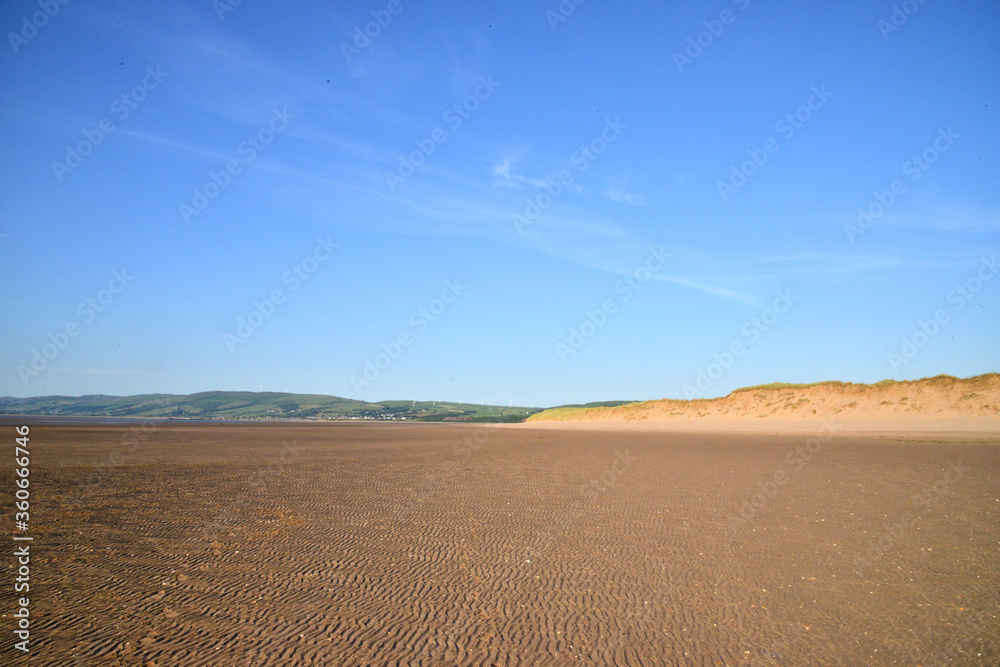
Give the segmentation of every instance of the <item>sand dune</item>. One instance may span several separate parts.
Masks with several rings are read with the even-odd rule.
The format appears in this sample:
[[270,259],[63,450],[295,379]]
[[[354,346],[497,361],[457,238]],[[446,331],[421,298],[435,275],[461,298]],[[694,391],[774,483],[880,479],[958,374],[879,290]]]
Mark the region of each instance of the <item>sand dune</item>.
[[914,381],[886,381],[872,385],[835,382],[826,382],[808,385],[775,384],[739,389],[724,397],[712,399],[680,400],[667,399],[596,408],[558,408],[544,411],[528,418],[532,425],[585,423],[592,427],[636,426],[685,430],[814,430],[821,420],[831,421],[848,430],[909,431],[959,431],[1000,432],[1000,374],[994,373],[963,379],[943,375]]

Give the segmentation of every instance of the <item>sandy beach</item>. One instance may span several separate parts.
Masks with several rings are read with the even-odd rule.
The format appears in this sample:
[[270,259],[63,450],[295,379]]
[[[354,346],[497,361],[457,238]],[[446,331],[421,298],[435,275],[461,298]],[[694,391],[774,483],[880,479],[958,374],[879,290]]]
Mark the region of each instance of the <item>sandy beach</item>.
[[[691,665],[989,665],[998,663],[1000,440],[995,434],[881,433],[864,436],[826,432],[769,434],[517,426],[404,424],[192,425],[149,421],[130,425],[32,426],[34,498],[32,563],[33,665],[484,665],[676,664]],[[4,643],[4,663],[16,659],[10,642]]]

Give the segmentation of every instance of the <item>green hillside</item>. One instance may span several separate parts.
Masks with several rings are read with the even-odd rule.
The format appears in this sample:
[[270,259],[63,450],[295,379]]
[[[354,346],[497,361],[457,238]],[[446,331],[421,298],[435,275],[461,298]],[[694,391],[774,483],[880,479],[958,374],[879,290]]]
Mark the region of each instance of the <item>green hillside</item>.
[[147,394],[121,397],[101,395],[16,398],[0,397],[0,414],[50,416],[78,416],[194,419],[274,420],[282,419],[308,419],[312,420],[355,419],[491,422],[519,422],[541,409],[420,401],[390,401],[371,403],[327,395],[262,392],[233,392],[215,391],[187,395]]

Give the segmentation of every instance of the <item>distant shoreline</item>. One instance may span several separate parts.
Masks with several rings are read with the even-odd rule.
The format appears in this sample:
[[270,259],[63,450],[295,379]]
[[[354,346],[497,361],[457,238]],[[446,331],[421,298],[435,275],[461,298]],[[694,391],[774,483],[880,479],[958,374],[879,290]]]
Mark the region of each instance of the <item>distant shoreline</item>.
[[501,422],[477,422],[370,419],[247,419],[152,417],[77,416],[25,414],[0,414],[0,426],[18,424],[41,425],[101,425],[130,424],[154,422],[165,424],[184,425],[265,425],[269,426],[292,425],[385,424],[407,425],[412,424],[451,425],[455,424],[497,426]]

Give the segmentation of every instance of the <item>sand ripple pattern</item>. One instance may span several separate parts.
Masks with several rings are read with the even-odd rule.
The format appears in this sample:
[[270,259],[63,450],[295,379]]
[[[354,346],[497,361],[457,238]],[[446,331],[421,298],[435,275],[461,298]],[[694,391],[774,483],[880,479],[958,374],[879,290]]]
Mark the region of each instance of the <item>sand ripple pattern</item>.
[[[111,426],[33,428],[37,453],[32,588],[33,665],[801,665],[1000,664],[1000,557],[1000,443],[835,439],[739,530],[728,521],[743,500],[778,469],[796,437],[594,432],[496,428],[480,431],[476,448],[462,446],[475,431],[467,425],[160,426],[122,462],[105,464],[121,442],[121,430]],[[958,457],[971,469],[860,575],[853,561]],[[102,465],[99,483],[79,486],[95,465]],[[8,641],[0,649],[0,663],[17,659]],[[5,587],[4,609],[13,606]]]

